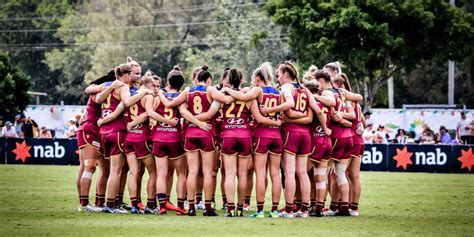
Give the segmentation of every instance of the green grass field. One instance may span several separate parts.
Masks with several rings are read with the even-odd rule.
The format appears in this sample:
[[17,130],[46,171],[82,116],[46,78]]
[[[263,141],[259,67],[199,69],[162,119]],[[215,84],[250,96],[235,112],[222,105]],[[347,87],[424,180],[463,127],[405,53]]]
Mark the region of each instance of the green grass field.
[[[183,235],[215,236],[230,235],[266,235],[281,236],[288,235],[309,236],[309,234],[336,235],[342,236],[353,235],[457,235],[472,236],[474,232],[474,175],[462,174],[391,173],[379,172],[365,172],[361,173],[363,188],[363,192],[360,204],[361,216],[356,218],[345,217],[296,219],[261,219],[216,217],[210,218],[202,217],[200,211],[197,217],[180,217],[169,211],[168,216],[146,215],[120,215],[81,213],[76,212],[78,205],[75,178],[78,167],[57,166],[0,165],[0,236],[23,235]],[[220,191],[218,191],[218,206],[220,206]],[[255,200],[252,196],[252,203],[255,207]],[[272,202],[267,197],[267,204]],[[173,201],[177,197],[173,194]]]

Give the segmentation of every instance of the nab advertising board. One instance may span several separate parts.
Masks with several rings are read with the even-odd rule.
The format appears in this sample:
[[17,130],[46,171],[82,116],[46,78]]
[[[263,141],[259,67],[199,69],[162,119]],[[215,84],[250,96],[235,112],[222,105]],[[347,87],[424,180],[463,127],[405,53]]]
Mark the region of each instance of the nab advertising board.
[[[366,144],[364,153],[361,159],[361,170],[368,171],[420,172],[451,173],[474,173],[474,157],[473,152],[474,146],[428,145],[415,145],[379,144]],[[75,139],[10,139],[0,138],[0,162],[8,164],[43,164],[66,165],[79,165],[79,160],[77,142]]]
[[361,170],[380,171],[416,172],[456,173],[474,173],[473,167],[474,163],[473,146],[430,145],[419,145],[415,144],[411,145],[383,144],[366,144],[364,153],[361,159]]
[[7,164],[43,164],[66,165],[79,165],[79,158],[77,150],[77,143],[75,139],[5,139],[6,161]]

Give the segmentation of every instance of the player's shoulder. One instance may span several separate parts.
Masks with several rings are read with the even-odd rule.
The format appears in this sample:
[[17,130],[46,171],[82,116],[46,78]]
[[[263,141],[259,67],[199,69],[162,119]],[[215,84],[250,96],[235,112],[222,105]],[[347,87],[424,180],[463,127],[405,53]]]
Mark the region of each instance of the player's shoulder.
[[281,87],[281,92],[286,93],[284,92],[289,92],[293,93],[294,89],[295,89],[293,85],[289,83],[285,83],[287,84],[283,84]]
[[267,86],[263,87],[260,87],[260,90],[265,94],[276,94],[276,95],[280,94],[280,91],[277,89],[271,86]]

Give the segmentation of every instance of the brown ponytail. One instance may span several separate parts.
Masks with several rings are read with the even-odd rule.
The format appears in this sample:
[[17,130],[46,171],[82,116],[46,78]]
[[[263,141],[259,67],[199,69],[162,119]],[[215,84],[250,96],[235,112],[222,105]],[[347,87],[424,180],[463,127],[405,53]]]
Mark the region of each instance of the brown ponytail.
[[242,74],[240,70],[236,68],[231,68],[228,74],[229,82],[233,87],[235,89],[239,89],[240,86],[242,82]]
[[172,70],[168,73],[167,78],[168,83],[172,89],[180,90],[184,83],[184,77],[178,65],[175,65]]
[[292,80],[293,81],[298,81],[298,73],[294,65],[289,61],[283,61],[285,62],[281,62],[277,67],[278,70],[281,70],[282,74],[283,73],[287,72],[290,77]]
[[128,63],[126,64],[122,64],[116,67],[115,69],[115,73],[116,77],[120,77],[126,74],[128,74],[132,71],[131,67]]
[[212,77],[208,70],[208,67],[209,66],[205,65],[201,67],[201,71],[198,74],[198,82],[206,82],[210,77],[212,81]]

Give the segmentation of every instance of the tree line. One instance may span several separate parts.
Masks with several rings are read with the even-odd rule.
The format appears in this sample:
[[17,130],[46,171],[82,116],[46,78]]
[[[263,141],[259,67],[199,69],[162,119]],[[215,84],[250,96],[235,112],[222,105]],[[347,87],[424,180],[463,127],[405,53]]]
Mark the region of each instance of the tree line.
[[458,0],[453,8],[448,2],[435,0],[361,1],[334,0],[328,1],[258,1],[199,0],[155,1],[136,0],[120,1],[83,1],[71,0],[47,1],[12,0],[3,4],[0,10],[0,50],[7,51],[11,64],[30,78],[32,85],[30,90],[49,93],[47,98],[42,98],[42,103],[57,104],[62,100],[66,104],[85,104],[86,100],[83,90],[86,84],[124,61],[128,55],[140,62],[144,70],[150,69],[164,78],[173,66],[178,64],[189,75],[193,68],[205,64],[209,65],[216,82],[226,67],[240,67],[245,74],[248,84],[252,70],[265,60],[276,64],[283,60],[293,60],[301,73],[312,64],[322,67],[327,62],[338,61],[343,65],[342,69],[351,79],[354,89],[363,95],[366,108],[374,106],[387,106],[386,80],[393,75],[395,82],[395,105],[400,106],[405,103],[447,103],[447,59],[456,60],[456,80],[455,103],[474,106],[474,81],[472,77],[474,4],[467,0]]

